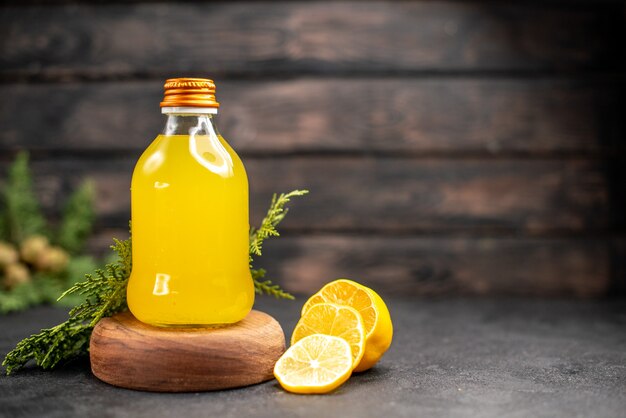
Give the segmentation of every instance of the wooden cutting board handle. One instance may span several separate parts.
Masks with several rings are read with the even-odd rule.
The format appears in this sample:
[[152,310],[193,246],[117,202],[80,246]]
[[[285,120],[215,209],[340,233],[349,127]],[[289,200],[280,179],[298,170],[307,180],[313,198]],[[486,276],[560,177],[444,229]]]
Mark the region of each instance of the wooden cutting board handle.
[[240,387],[258,383],[272,379],[274,364],[285,350],[285,337],[280,324],[268,314],[253,309],[245,319],[233,325],[216,328],[166,328],[150,326],[139,321],[128,311],[102,320],[94,328],[90,343],[90,356],[92,373],[100,379],[112,385],[133,389],[160,392],[179,392],[204,391]]

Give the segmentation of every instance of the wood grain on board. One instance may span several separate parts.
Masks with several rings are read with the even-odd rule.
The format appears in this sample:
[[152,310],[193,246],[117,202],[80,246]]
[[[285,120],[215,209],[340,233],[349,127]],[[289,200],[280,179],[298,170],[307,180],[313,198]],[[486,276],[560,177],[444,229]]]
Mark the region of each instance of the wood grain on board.
[[[500,153],[557,154],[624,150],[624,119],[619,111],[625,85],[618,82],[516,79],[423,79],[399,78],[343,79],[331,78],[278,81],[226,81],[217,83],[217,93],[221,106],[218,125],[223,134],[238,152],[270,155],[298,152],[348,152],[371,153],[381,152],[454,154],[477,153],[496,155]],[[163,92],[162,81],[53,84],[0,84],[0,95],[12,99],[0,102],[0,149],[7,150],[21,148],[43,151],[141,151],[162,128],[163,118],[158,107]]]
[[84,77],[118,77],[130,74],[167,75],[185,73],[232,74],[291,73],[298,72],[325,74],[334,72],[357,73],[380,72],[472,70],[542,70],[603,69],[620,62],[621,58],[615,51],[621,44],[623,10],[619,4],[496,4],[488,2],[269,2],[161,3],[40,6],[6,8],[0,15],[0,50],[0,73],[7,75],[38,75],[71,78],[78,74]]
[[[245,160],[250,183],[252,221],[257,224],[269,204],[272,193],[289,191],[298,188],[310,189],[310,195],[296,200],[283,228],[304,231],[371,231],[403,233],[460,231],[512,233],[538,235],[607,230],[611,228],[609,190],[602,161],[537,159],[486,160],[480,159],[418,159],[343,157],[295,157],[291,158],[251,158]],[[59,210],[69,191],[88,176],[96,182],[98,219],[101,225],[125,227],[130,215],[130,179],[135,160],[131,158],[106,160],[57,158],[32,164],[37,180],[37,189],[47,209]]]
[[127,312],[100,320],[93,331],[90,342],[90,360],[92,371],[98,378],[110,384],[131,389],[161,392],[193,392],[233,388],[251,385],[272,379],[274,365],[285,349],[285,337],[280,324],[273,318],[265,313],[253,310],[244,320],[230,326],[211,328],[155,327],[140,322]]

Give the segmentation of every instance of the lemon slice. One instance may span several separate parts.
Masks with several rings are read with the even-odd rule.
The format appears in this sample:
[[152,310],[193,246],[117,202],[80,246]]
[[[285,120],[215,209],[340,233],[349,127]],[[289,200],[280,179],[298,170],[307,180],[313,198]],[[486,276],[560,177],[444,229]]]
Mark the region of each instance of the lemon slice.
[[363,321],[360,314],[353,308],[330,303],[321,303],[313,306],[305,312],[297,324],[292,335],[291,344],[294,344],[303,338],[315,334],[322,334],[334,336],[342,338],[347,341],[351,349],[353,360],[353,365],[356,366],[361,360],[364,354],[365,336]]
[[276,363],[274,369],[274,376],[285,390],[296,393],[327,393],[342,385],[350,376],[352,371],[352,352],[348,343],[343,338],[320,334],[315,334],[303,338],[289,348]]
[[355,368],[357,372],[366,370],[375,365],[391,345],[393,334],[393,327],[388,308],[380,296],[371,289],[348,279],[339,279],[326,285],[306,302],[302,310],[302,315],[315,306],[322,303],[331,303],[352,307],[360,313],[362,317],[366,335],[364,355],[360,362]]

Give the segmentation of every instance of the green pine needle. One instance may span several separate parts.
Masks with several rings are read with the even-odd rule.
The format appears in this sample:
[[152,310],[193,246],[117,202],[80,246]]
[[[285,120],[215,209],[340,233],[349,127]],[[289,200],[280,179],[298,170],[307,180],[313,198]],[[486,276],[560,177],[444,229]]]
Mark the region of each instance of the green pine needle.
[[265,294],[273,296],[278,299],[288,299],[292,300],[295,299],[294,296],[288,293],[281,289],[279,285],[273,284],[271,280],[267,280],[261,281],[265,276],[266,272],[264,269],[251,269],[251,273],[253,278],[255,288],[255,292],[259,294]]
[[266,215],[261,222],[261,226],[257,229],[251,227],[249,235],[249,257],[250,267],[255,287],[255,292],[259,294],[267,294],[279,298],[289,299],[293,300],[294,296],[282,290],[279,285],[275,285],[269,280],[261,281],[265,276],[265,270],[261,269],[255,270],[252,265],[253,261],[253,256],[262,256],[262,245],[267,238],[276,237],[280,235],[276,227],[284,218],[288,212],[288,208],[285,207],[293,197],[302,196],[308,193],[308,190],[295,190],[288,193],[282,193],[279,195],[273,194],[270,206]]
[[[68,320],[54,327],[46,329],[19,342],[13,350],[7,354],[2,364],[6,369],[6,373],[10,374],[22,367],[31,360],[44,369],[50,369],[67,360],[87,353],[92,330],[99,320],[127,309],[126,296],[126,289],[132,266],[131,249],[131,238],[124,241],[116,240],[112,248],[117,256],[117,260],[92,274],[87,274],[84,281],[77,283],[60,296],[59,300],[74,295],[80,295],[84,300],[70,311]],[[279,235],[276,227],[285,216],[287,212],[285,205],[289,202],[291,197],[304,195],[308,192],[296,190],[290,193],[274,196],[268,212],[259,229],[250,231],[250,262],[252,262],[252,254],[260,256],[263,242],[270,237]],[[251,264],[251,270],[256,292],[272,295],[277,298],[293,299],[294,297],[269,280],[261,281],[267,273],[262,269],[253,269]]]
[[288,193],[281,193],[278,197],[274,193],[268,212],[262,221],[261,225],[258,229],[250,228],[250,261],[252,264],[252,255],[262,256],[262,245],[266,238],[280,235],[275,227],[284,219],[288,211],[285,207],[290,201],[292,197],[302,196],[308,193],[308,190],[295,190]]

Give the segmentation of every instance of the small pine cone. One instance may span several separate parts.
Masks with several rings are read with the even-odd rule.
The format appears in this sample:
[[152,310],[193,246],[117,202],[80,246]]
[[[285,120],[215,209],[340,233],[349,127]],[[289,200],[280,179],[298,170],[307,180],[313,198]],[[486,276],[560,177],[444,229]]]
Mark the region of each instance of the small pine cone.
[[59,247],[49,247],[42,251],[39,256],[35,262],[35,266],[36,266],[38,270],[51,272],[56,273],[63,271],[66,267],[69,261],[69,255],[66,251]]
[[16,263],[18,261],[19,255],[17,251],[13,246],[9,244],[4,242],[0,242],[0,267],[5,266]]
[[6,266],[5,271],[4,286],[10,289],[19,284],[24,283],[30,281],[30,274],[28,268],[24,265],[20,263],[14,263]]
[[49,247],[49,243],[46,237],[35,235],[27,238],[21,243],[20,252],[22,259],[28,263],[34,264],[42,253]]

